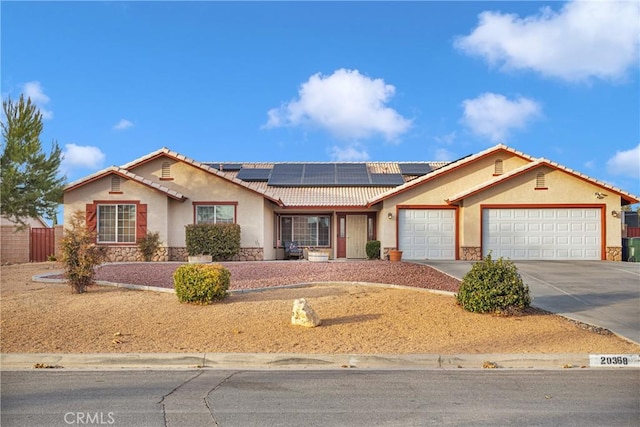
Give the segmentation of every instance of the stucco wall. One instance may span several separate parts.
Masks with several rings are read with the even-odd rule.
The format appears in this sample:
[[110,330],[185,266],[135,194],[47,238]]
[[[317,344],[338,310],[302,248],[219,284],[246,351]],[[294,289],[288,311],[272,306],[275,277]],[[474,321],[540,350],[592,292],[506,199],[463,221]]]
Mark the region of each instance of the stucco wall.
[[120,186],[121,194],[110,194],[111,186],[111,176],[110,175],[89,183],[70,192],[64,192],[64,225],[68,226],[75,211],[79,210],[85,213],[86,205],[95,201],[107,201],[111,202],[130,201],[139,201],[147,205],[147,231],[158,232],[161,240],[161,246],[165,246],[168,240],[167,225],[167,196],[138,182],[122,178]]

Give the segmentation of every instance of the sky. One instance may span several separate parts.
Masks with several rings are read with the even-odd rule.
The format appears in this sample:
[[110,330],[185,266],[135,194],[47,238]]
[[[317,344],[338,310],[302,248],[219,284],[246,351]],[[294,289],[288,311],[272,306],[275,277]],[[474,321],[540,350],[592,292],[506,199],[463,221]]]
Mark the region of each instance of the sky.
[[543,157],[636,195],[640,194],[640,3],[633,1],[542,1],[286,2],[108,2],[1,1],[1,99],[30,96],[44,118],[43,147],[48,153],[54,140],[64,151],[62,171],[69,183],[112,165],[123,165],[164,146],[202,162],[371,161],[451,161],[502,143],[534,157]]

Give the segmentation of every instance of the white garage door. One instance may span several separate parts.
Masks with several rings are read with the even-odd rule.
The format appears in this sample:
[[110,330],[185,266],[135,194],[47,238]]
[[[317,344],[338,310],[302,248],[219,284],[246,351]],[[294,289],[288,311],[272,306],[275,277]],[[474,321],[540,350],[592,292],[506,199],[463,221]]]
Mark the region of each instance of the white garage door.
[[601,209],[585,208],[549,208],[547,209],[483,209],[483,255],[491,254],[494,259],[501,257],[517,260],[601,260]]
[[398,214],[399,228],[399,249],[403,251],[403,259],[413,260],[436,259],[455,260],[455,209],[401,209]]

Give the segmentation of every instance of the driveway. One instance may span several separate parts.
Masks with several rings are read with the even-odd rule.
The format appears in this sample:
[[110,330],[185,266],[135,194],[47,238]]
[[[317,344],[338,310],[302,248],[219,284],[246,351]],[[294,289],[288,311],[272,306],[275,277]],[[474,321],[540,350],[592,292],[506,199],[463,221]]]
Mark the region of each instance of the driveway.
[[[608,329],[615,333],[640,344],[640,263],[600,261],[515,261],[522,278],[529,287],[533,298],[532,305],[588,324]],[[466,261],[429,261],[412,261],[428,265],[461,280],[474,263]]]

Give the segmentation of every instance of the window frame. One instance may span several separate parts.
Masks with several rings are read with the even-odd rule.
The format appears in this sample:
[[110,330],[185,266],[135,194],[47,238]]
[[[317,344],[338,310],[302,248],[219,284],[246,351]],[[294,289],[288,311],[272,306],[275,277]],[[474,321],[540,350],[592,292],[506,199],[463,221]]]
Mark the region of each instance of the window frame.
[[226,223],[230,222],[217,222],[214,218],[214,222],[198,222],[198,207],[214,207],[214,216],[215,214],[215,207],[220,206],[233,206],[233,219],[231,223],[236,224],[237,222],[237,210],[238,202],[232,201],[201,201],[197,202],[193,202],[193,224],[205,224]]
[[[300,247],[309,247],[330,248],[332,241],[331,237],[332,223],[332,214],[328,213],[326,214],[294,214],[278,215],[278,240],[284,244],[284,242],[292,241],[296,241]],[[308,222],[309,218],[316,218],[315,243],[310,244],[306,244],[306,239],[301,239],[300,236],[296,236],[295,233],[296,229],[294,225],[294,218],[303,218]],[[326,243],[320,243],[320,227],[322,218],[326,218],[327,222],[326,233]],[[286,217],[291,219],[291,236],[283,237],[283,221]]]
[[[134,202],[117,202],[113,203],[107,202],[96,203],[96,243],[101,244],[113,244],[134,245],[137,243],[138,211],[138,204]],[[121,236],[119,221],[119,208],[126,206],[133,207],[133,225],[127,227],[132,234],[133,240],[124,241],[120,240]],[[100,237],[108,234],[100,229],[104,226],[101,223],[101,211],[103,207],[115,207],[115,219],[113,225],[115,240],[104,240]]]

